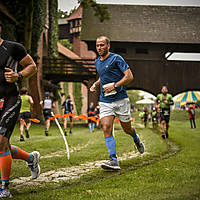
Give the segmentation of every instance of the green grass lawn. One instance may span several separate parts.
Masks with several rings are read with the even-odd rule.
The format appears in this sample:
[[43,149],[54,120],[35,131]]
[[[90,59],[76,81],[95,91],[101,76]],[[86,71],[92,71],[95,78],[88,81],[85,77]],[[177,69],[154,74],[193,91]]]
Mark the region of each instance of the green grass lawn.
[[[171,116],[169,136],[171,140],[162,140],[159,131],[151,128],[141,128],[138,124],[140,121],[135,113],[137,131],[145,145],[147,154],[120,162],[121,170],[118,172],[106,172],[99,168],[77,179],[55,183],[43,183],[39,185],[25,186],[16,187],[11,184],[10,189],[15,199],[29,199],[33,200],[44,199],[67,199],[72,200],[87,199],[116,200],[121,199],[140,200],[159,200],[163,199],[172,200],[196,200],[200,199],[200,117],[196,119],[197,129],[190,129],[187,113],[183,111],[174,111]],[[84,163],[108,159],[108,154],[105,145],[102,130],[96,130],[95,133],[90,133],[88,128],[73,128],[73,135],[67,138],[71,149],[81,147],[70,154],[70,160],[69,162],[65,153],[60,157],[53,156],[48,158],[42,158],[40,162],[42,173],[52,170],[62,168],[70,168]],[[42,125],[34,124],[30,131],[31,138],[23,142],[19,142],[19,128],[17,125],[11,139],[11,143],[24,149],[29,152],[36,150],[40,152],[42,157],[61,152],[65,150],[64,142],[57,127],[53,125],[50,130],[50,136],[46,137],[44,134],[44,128]],[[133,151],[137,152],[133,143],[132,138],[124,134],[119,125],[115,125],[115,135],[117,146],[117,153],[120,158],[125,153]],[[30,172],[23,161],[13,160],[13,164],[11,180],[15,178],[30,176]],[[199,111],[196,116],[200,116]],[[91,193],[86,192],[91,189]]]

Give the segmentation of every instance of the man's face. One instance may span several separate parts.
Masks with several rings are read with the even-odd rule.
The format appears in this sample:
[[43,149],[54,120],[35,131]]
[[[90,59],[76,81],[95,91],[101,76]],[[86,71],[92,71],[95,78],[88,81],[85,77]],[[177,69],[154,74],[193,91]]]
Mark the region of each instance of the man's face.
[[163,94],[167,94],[168,93],[168,89],[165,87],[163,87],[161,91]]
[[96,44],[96,48],[99,55],[99,56],[103,56],[102,57],[108,54],[110,47],[109,43],[108,45],[105,39],[103,38],[99,38],[98,40],[97,38]]

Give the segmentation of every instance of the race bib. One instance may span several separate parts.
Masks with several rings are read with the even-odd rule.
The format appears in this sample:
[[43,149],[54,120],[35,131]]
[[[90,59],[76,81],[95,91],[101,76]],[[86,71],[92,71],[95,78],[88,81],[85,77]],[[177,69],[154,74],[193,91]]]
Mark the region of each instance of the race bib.
[[[114,90],[108,93],[105,93],[104,91],[104,96],[108,96],[116,94],[117,92],[118,91]],[[114,85],[116,83],[109,83],[104,85],[103,84],[103,88],[104,88],[108,86]]]
[[164,110],[164,116],[168,116],[169,115],[169,111],[168,110]]

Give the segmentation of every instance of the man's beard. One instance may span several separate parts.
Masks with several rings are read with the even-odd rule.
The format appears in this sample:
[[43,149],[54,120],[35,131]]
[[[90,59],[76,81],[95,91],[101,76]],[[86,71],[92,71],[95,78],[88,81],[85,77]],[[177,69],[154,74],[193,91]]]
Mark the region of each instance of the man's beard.
[[107,55],[108,51],[108,49],[105,49],[101,55],[102,57]]

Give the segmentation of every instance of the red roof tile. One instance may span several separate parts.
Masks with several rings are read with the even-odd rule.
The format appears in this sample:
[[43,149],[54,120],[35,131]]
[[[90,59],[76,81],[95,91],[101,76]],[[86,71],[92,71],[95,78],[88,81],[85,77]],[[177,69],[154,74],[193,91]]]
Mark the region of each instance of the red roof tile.
[[67,18],[67,21],[74,20],[72,19],[82,18],[82,15],[83,9],[81,5],[79,5],[79,6],[72,14],[72,15]]

